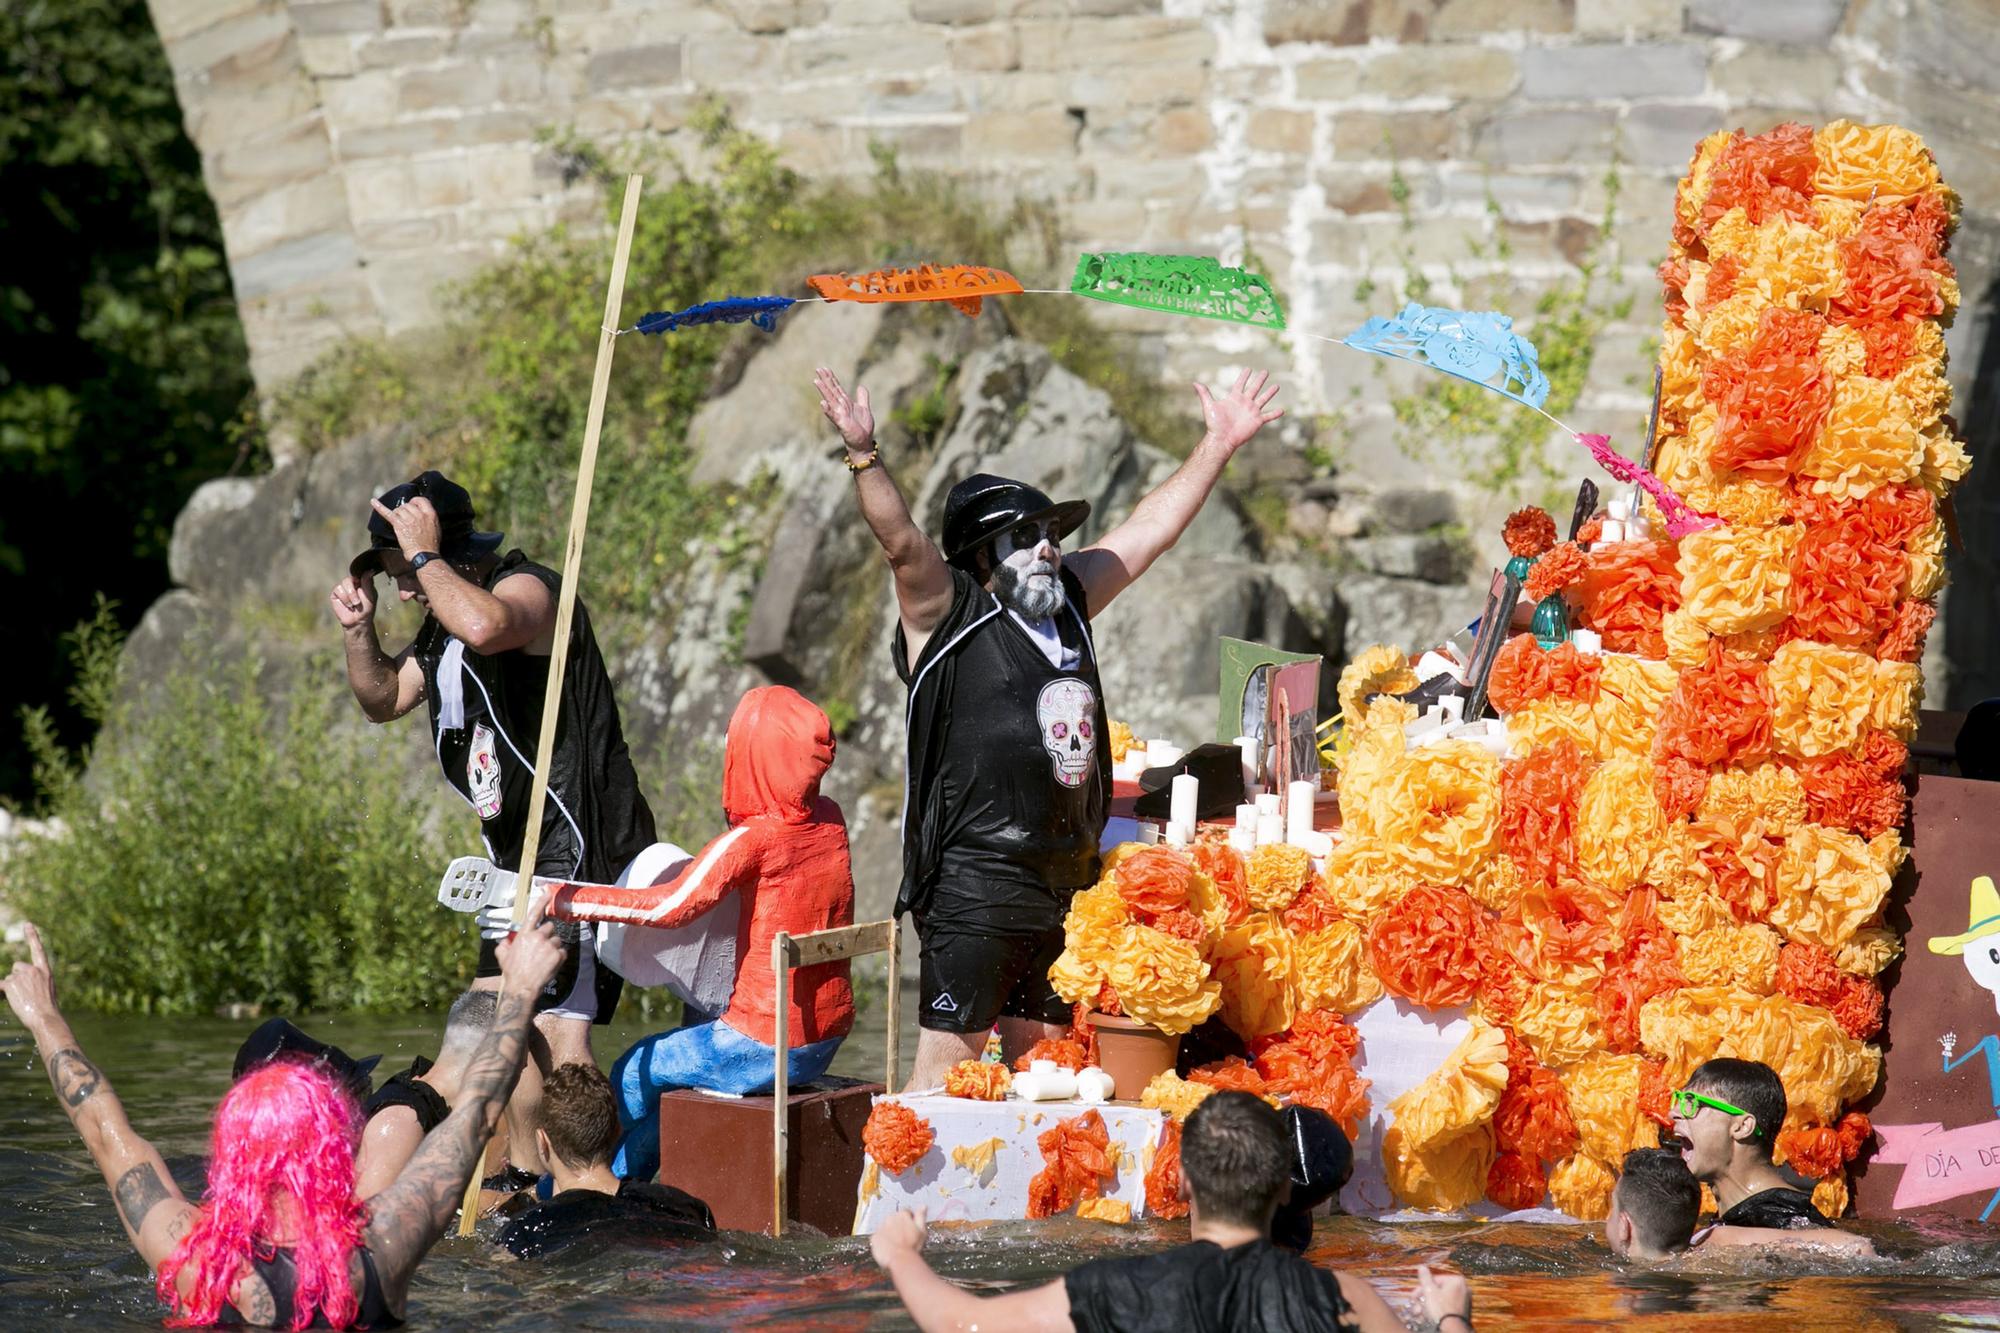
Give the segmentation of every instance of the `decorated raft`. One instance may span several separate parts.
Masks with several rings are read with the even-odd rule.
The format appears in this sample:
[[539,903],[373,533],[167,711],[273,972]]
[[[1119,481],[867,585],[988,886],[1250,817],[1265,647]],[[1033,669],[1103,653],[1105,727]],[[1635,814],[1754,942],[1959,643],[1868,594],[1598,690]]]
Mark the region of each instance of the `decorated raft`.
[[[1728,1054],[1771,1065],[1791,1099],[1776,1157],[1812,1181],[1823,1212],[1847,1211],[1849,1166],[1875,1143],[1862,1103],[1882,1076],[1883,975],[1905,947],[1883,910],[1906,853],[1906,768],[1923,688],[1919,659],[1942,584],[1949,495],[1970,464],[1950,417],[1943,332],[1960,298],[1945,252],[1958,206],[1921,139],[1899,127],[1836,124],[1711,135],[1699,145],[1676,196],[1655,434],[1644,451],[1660,482],[1558,540],[1547,514],[1523,510],[1505,533],[1519,579],[1545,616],[1501,645],[1482,688],[1507,729],[1504,757],[1423,719],[1401,696],[1421,684],[1400,651],[1368,648],[1343,672],[1338,845],[1317,865],[1296,849],[1242,853],[1211,830],[1186,849],[1121,847],[1107,857],[1104,881],[1077,897],[1053,980],[1066,999],[1182,1032],[1218,1014],[1246,1053],[1150,1084],[1133,1110],[1157,1117],[1107,1137],[1105,1109],[991,1106],[1016,1129],[992,1134],[983,1162],[958,1162],[964,1199],[1017,1177],[1022,1195],[959,1207],[966,1216],[1171,1212],[1177,1121],[1211,1087],[1234,1087],[1323,1108],[1356,1136],[1359,1176],[1344,1201],[1355,1212],[1557,1209],[1578,1220],[1601,1218],[1623,1152],[1658,1142],[1670,1092],[1703,1060]],[[909,1171],[937,1151],[914,1132],[893,1140]],[[885,1206],[880,1158],[863,1184],[863,1213]]]

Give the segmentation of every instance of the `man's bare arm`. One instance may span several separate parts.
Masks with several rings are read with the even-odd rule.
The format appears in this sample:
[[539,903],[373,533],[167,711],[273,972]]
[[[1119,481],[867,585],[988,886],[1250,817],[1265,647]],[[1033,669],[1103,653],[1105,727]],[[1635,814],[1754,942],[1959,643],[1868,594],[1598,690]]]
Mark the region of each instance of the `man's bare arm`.
[[356,1162],[356,1195],[364,1200],[372,1198],[393,1184],[422,1142],[424,1134],[413,1110],[406,1106],[390,1106],[374,1116],[365,1126]]
[[485,655],[521,648],[534,655],[547,655],[551,650],[556,612],[555,596],[541,579],[525,572],[506,577],[490,592],[441,559],[427,563],[417,576],[429,601],[429,611],[447,631],[464,641],[470,649]]
[[1095,616],[1175,544],[1205,503],[1231,457],[1264,425],[1281,418],[1283,411],[1268,408],[1280,387],[1268,382],[1268,375],[1245,370],[1230,393],[1215,399],[1204,385],[1195,385],[1204,412],[1205,434],[1184,463],[1169,478],[1142,498],[1128,518],[1092,545],[1064,559],[1065,567],[1074,572],[1084,587],[1089,614]]
[[965,1333],[978,1329],[1019,1330],[1023,1333],[1070,1333],[1074,1328],[1065,1284],[1059,1280],[1028,1289],[985,1298],[959,1287],[934,1273],[920,1253],[912,1252],[893,1261],[888,1270],[898,1293],[913,1321],[925,1333]]
[[[879,460],[855,474],[857,503],[892,570],[900,617],[912,665],[930,636],[950,608],[953,588],[948,565],[935,544],[915,523],[898,486]],[[874,422],[866,388],[862,386],[851,399],[831,371],[821,367],[814,376],[824,413],[840,433],[850,461],[860,464],[874,449]]]
[[372,722],[384,722],[408,713],[423,697],[424,680],[421,668],[407,649],[392,658],[382,649],[375,623],[377,600],[372,576],[349,576],[334,585],[329,598],[333,613],[342,630],[345,661],[350,687],[365,716]]

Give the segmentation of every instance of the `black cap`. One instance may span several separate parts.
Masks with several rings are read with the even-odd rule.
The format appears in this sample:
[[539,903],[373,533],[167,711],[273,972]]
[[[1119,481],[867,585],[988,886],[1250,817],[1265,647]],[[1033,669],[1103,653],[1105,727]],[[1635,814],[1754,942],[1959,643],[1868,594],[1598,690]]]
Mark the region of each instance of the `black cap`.
[[232,1081],[239,1079],[251,1069],[284,1056],[319,1063],[331,1074],[345,1084],[358,1100],[366,1100],[372,1093],[372,1072],[382,1057],[377,1055],[357,1061],[338,1047],[316,1040],[284,1018],[273,1018],[258,1027],[239,1047],[234,1062]]
[[[475,511],[469,493],[436,470],[428,470],[411,481],[392,488],[379,497],[382,505],[391,511],[420,496],[430,501],[440,521],[439,555],[451,561],[477,560],[498,548],[504,538],[502,533],[478,531],[474,525]],[[356,579],[382,570],[382,551],[398,549],[400,544],[389,521],[372,509],[368,523],[371,545],[350,562],[350,572]]]
[[1089,517],[1090,504],[1080,499],[1057,504],[1044,492],[1025,483],[988,474],[976,474],[956,484],[947,495],[943,516],[943,552],[948,562],[970,570],[972,557],[980,547],[1018,524],[1029,521],[1054,523],[1059,537],[1067,537]]
[[1237,746],[1207,743],[1186,753],[1174,764],[1148,768],[1138,777],[1142,793],[1135,802],[1134,813],[1143,818],[1162,818],[1170,814],[1172,778],[1183,773],[1191,774],[1199,781],[1196,818],[1211,819],[1231,814],[1244,797],[1241,754]]
[[1310,1244],[1312,1233],[1312,1210],[1341,1190],[1352,1176],[1353,1160],[1351,1144],[1339,1125],[1328,1114],[1311,1107],[1291,1105],[1280,1111],[1287,1141],[1287,1154],[1292,1187],[1288,1200],[1278,1209],[1272,1220],[1272,1243],[1302,1253]]

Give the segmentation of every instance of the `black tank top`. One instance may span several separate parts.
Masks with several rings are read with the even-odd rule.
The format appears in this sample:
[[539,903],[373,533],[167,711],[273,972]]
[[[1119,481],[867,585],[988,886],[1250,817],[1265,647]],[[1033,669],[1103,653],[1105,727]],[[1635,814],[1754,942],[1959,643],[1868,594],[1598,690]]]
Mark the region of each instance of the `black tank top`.
[[390,1077],[364,1104],[364,1123],[390,1107],[405,1106],[413,1111],[423,1134],[431,1133],[449,1114],[450,1106],[432,1085],[419,1081],[434,1065],[427,1057],[415,1057],[409,1068]]
[[[913,794],[938,837],[938,857],[923,910],[927,930],[962,928],[985,935],[1043,933],[1060,921],[1072,892],[1095,882],[1108,783],[1108,736],[1097,666],[1084,614],[1084,591],[1065,569],[1066,604],[1054,614],[1055,626],[1073,667],[1057,667],[1022,623],[1006,610],[972,621],[948,646],[952,670],[929,682],[920,668],[916,690],[936,690],[930,713],[942,726],[927,790]],[[982,591],[966,599],[972,609],[993,599]]]
[[1072,1270],[1064,1278],[1072,1323],[1079,1333],[1149,1333],[1168,1328],[1195,1333],[1239,1333],[1248,1329],[1269,1333],[1352,1333],[1357,1326],[1335,1275],[1265,1240],[1224,1249],[1208,1241],[1195,1241],[1161,1253],[1095,1260]]
[[[536,872],[601,884],[613,881],[635,855],[656,840],[654,817],[637,786],[608,672],[582,601],[575,608]],[[450,638],[435,618],[426,618],[414,642],[414,654],[423,669],[434,745],[445,780],[478,815],[489,858],[499,868],[516,870],[525,838],[529,792],[550,658],[515,649],[487,656],[465,649],[463,655],[464,726],[447,730],[440,725],[439,667]],[[539,579],[556,595],[560,576],[515,549],[500,560],[482,583],[488,592],[509,575],[526,574]]]
[[[288,1329],[293,1323],[297,1272],[292,1252],[288,1247],[277,1247],[267,1255],[260,1255],[253,1249],[250,1260],[253,1271],[264,1283],[273,1301],[274,1315],[270,1327]],[[364,1282],[352,1328],[369,1330],[399,1327],[402,1321],[390,1312],[370,1250],[364,1245],[358,1251],[362,1264]],[[246,1322],[232,1306],[225,1302],[218,1323],[242,1325]],[[305,1327],[318,1328],[330,1327],[322,1311],[316,1311],[313,1320]]]

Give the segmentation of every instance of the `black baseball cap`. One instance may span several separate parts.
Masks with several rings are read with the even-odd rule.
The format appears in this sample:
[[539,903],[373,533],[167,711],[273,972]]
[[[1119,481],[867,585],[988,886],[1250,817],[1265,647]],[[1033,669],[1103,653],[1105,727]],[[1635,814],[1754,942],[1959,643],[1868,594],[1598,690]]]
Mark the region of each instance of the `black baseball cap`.
[[[440,527],[440,549],[438,554],[451,561],[476,560],[496,550],[504,539],[504,534],[476,530],[474,508],[468,492],[436,470],[427,470],[412,480],[389,489],[379,497],[382,505],[391,511],[419,496],[429,500],[438,516]],[[389,521],[371,509],[368,525],[371,545],[350,562],[350,574],[358,578],[381,571],[383,550],[397,550],[400,544]]]
[[251,1069],[279,1058],[289,1058],[318,1063],[349,1088],[358,1100],[366,1100],[372,1093],[372,1072],[382,1057],[377,1055],[357,1060],[336,1046],[315,1039],[286,1019],[274,1017],[258,1027],[238,1048],[233,1068],[232,1081],[239,1079]]
[[1066,537],[1088,518],[1091,505],[1082,499],[1055,503],[1045,492],[1021,482],[988,474],[976,474],[956,484],[948,494],[943,513],[943,552],[948,562],[970,570],[972,556],[982,546],[1018,524],[1029,521],[1053,523],[1059,537]]

